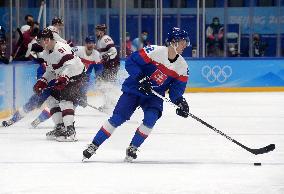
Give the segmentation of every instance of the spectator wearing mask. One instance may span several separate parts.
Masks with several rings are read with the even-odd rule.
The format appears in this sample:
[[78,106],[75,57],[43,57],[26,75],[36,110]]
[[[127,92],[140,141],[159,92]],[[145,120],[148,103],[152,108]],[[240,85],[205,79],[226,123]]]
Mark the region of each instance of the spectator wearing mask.
[[211,24],[207,27],[206,32],[206,42],[207,52],[207,56],[223,56],[224,46],[224,29],[223,25],[221,25],[218,17],[214,17]]
[[139,50],[142,49],[142,48],[147,46],[151,44],[150,43],[148,40],[148,32],[146,31],[142,31],[142,32],[139,38],[135,38],[132,42],[132,51],[134,52]]
[[25,16],[25,18],[26,24],[21,27],[20,29],[21,33],[23,33],[30,29],[30,28],[32,25],[34,21],[34,19],[32,15],[29,14]]

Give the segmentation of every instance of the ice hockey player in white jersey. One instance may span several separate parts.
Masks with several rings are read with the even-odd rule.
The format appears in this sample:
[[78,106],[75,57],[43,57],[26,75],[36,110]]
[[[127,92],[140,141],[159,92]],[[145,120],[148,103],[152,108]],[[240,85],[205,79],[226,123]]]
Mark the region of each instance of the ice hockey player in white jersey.
[[[85,40],[85,46],[77,46],[72,48],[72,50],[81,60],[85,66],[86,70],[87,69],[86,73],[88,77],[88,84],[83,91],[84,92],[86,93],[88,89],[88,85],[92,85],[91,81],[90,76],[94,69],[95,79],[99,76],[103,69],[103,65],[99,62],[101,62],[99,51],[95,50],[95,37],[93,36],[87,36]],[[47,120],[50,116],[50,112],[48,108],[45,108],[40,114],[31,124],[33,128],[35,128],[41,123]],[[85,107],[87,106],[87,99],[82,99],[80,106]],[[87,98],[87,97],[88,96],[84,95],[83,96]]]
[[47,28],[51,30],[55,41],[59,41],[63,43],[68,44],[71,46],[73,45],[71,45],[72,43],[68,41],[67,41],[60,36],[60,34],[63,28],[64,28],[64,24],[62,19],[57,17],[54,17],[52,20],[52,25],[47,27]]
[[115,47],[114,42],[111,37],[106,34],[106,30],[107,28],[105,24],[101,24],[96,26],[96,31],[97,43],[96,45],[97,49],[100,53],[104,67],[103,73],[102,76],[103,80],[110,81],[116,80],[117,72],[119,68],[120,63],[118,53],[116,48]]
[[115,83],[117,78],[117,74],[119,69],[120,63],[119,56],[116,48],[115,47],[114,42],[111,37],[106,34],[106,31],[107,27],[105,24],[101,24],[96,26],[96,31],[97,43],[96,45],[97,49],[100,53],[104,67],[101,77],[101,83],[98,82],[98,90],[100,90],[104,96],[104,100],[105,102],[103,106],[101,106],[102,111],[107,111],[108,113],[108,110],[113,108],[115,103],[117,99],[113,99],[113,96],[117,96],[117,94],[113,94],[109,92],[111,88],[113,90],[111,91],[116,91],[115,88]]
[[95,48],[95,41],[96,41],[94,36],[87,36],[85,40],[85,45],[83,46],[77,46],[72,48],[72,50],[81,60],[85,66],[87,70],[86,72],[88,76],[89,75],[90,75],[94,68],[95,77],[97,78],[101,73],[103,69],[103,64],[101,63],[101,59],[100,54]]
[[48,86],[48,82],[54,79],[56,80],[51,95],[47,100],[47,103],[49,107],[52,118],[56,125],[55,129],[47,133],[46,135],[48,139],[55,139],[58,141],[76,141],[76,134],[74,124],[74,104],[81,104],[80,100],[85,99],[85,93],[82,91],[86,83],[86,78],[85,67],[78,56],[73,53],[70,46],[59,41],[55,41],[52,32],[47,27],[40,33],[40,43],[44,50],[42,56],[47,65],[46,71],[40,79],[36,83],[34,86],[34,90],[37,94],[41,94]]

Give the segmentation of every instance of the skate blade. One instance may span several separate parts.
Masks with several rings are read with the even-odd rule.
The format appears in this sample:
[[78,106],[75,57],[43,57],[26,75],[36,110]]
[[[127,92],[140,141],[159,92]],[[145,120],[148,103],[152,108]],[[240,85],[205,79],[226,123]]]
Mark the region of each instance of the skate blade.
[[34,121],[31,123],[31,127],[35,129],[36,127],[37,129],[37,126],[41,123],[38,121]]
[[79,140],[75,137],[71,137],[59,136],[58,138],[57,136],[55,140],[59,142],[75,142]]
[[46,136],[46,139],[49,140],[56,140],[56,137],[54,136]]
[[133,158],[128,156],[126,156],[124,160],[124,162],[131,163],[133,162]]

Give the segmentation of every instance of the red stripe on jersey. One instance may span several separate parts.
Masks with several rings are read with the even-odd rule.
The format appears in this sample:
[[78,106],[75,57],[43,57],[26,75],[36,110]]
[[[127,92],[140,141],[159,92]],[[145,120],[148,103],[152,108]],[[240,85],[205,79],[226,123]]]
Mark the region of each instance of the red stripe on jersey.
[[153,61],[153,63],[159,70],[165,74],[174,78],[182,82],[187,82],[188,80],[188,76],[180,75],[178,74],[174,71],[170,69],[169,69],[162,64],[155,61]]
[[72,109],[66,109],[62,111],[62,117],[69,115],[74,115],[74,110]]
[[102,127],[101,128],[101,129],[109,138],[111,135],[107,130]]
[[147,56],[149,55],[146,54],[144,49],[141,49],[139,52],[140,56],[143,58],[146,63],[148,63],[152,62],[152,59]]
[[137,129],[137,133],[143,137],[143,138],[147,138],[149,136],[145,134],[140,131],[138,127]]
[[155,65],[161,72],[178,80],[182,82],[187,82],[188,80],[188,76],[180,75],[178,74],[174,71],[168,68],[164,65],[153,60],[147,55],[144,49],[141,49],[139,52],[140,56],[143,58],[146,63],[151,63]]
[[52,64],[53,69],[55,70],[63,66],[64,63],[74,58],[74,55],[72,54],[68,54],[64,55],[61,59],[58,64]]
[[102,48],[96,49],[100,52],[107,52],[111,47],[115,47],[115,45],[113,44],[109,44],[104,48]]
[[80,58],[84,65],[85,65],[86,69],[88,69],[91,64],[98,64],[94,61],[92,61],[82,58]]

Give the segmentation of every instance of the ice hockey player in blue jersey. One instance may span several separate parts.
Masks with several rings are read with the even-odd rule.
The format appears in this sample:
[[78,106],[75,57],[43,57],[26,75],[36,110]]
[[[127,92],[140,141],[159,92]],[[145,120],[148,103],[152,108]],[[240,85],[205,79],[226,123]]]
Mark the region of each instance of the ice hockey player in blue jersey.
[[187,103],[183,96],[188,79],[188,65],[181,55],[183,51],[189,44],[188,32],[175,27],[168,33],[167,42],[167,46],[148,46],[132,54],[126,61],[125,66],[129,76],[124,82],[122,86],[122,92],[123,92],[118,101],[112,115],[102,126],[93,139],[92,143],[83,152],[83,160],[92,156],[103,142],[110,137],[116,128],[128,120],[137,108],[141,107],[144,113],[144,118],[142,123],[137,129],[131,141],[129,146],[126,150],[126,156],[125,161],[130,162],[137,157],[137,150],[149,135],[158,119],[162,116],[163,106],[163,100],[153,94],[152,89],[164,97],[165,93],[169,89],[169,96],[172,101],[180,107],[176,110],[176,114],[183,117],[189,117],[189,108]]

